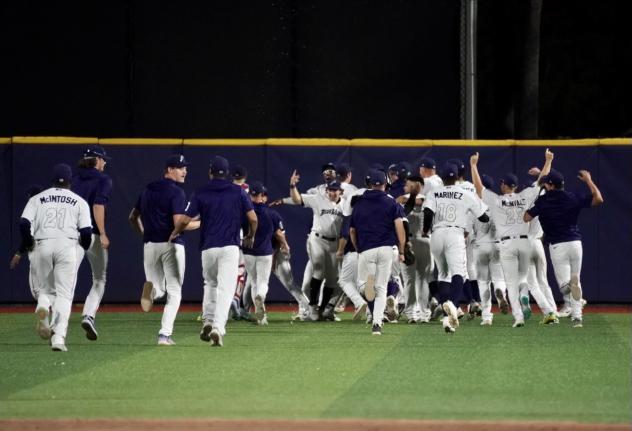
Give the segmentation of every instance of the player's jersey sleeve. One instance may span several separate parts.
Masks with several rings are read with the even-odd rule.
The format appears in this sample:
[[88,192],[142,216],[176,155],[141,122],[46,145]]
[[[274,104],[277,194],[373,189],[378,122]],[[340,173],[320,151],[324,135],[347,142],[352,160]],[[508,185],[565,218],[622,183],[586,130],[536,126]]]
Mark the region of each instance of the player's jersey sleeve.
[[199,215],[199,205],[198,194],[194,192],[191,197],[188,207],[185,212],[185,215],[189,217],[193,218]]
[[426,208],[430,209],[435,214],[437,210],[436,205],[436,200],[433,193],[427,193],[423,203],[422,208]]
[[280,230],[282,231],[286,230],[284,228],[283,220],[279,213],[273,210],[269,210],[268,212],[270,216],[273,225],[274,231]]
[[466,191],[467,192],[463,195],[466,196],[468,210],[472,213],[475,218],[479,218],[487,211],[488,207],[482,200],[477,198],[476,196],[471,193]]
[[112,181],[110,177],[106,175],[102,175],[98,182],[94,202],[94,204],[99,205],[107,205],[109,201],[112,190]]
[[186,209],[187,204],[185,194],[183,190],[178,187],[173,194],[172,198],[170,202],[172,215],[184,214]]
[[534,186],[526,188],[519,194],[524,198],[525,198],[528,203],[528,205],[530,205],[537,199],[540,194],[541,190],[540,187]]
[[30,198],[25,207],[21,216],[23,218],[27,220],[33,224],[35,217],[37,209],[36,206],[36,201],[35,197],[31,197],[33,198]]
[[582,194],[583,195],[579,195],[575,198],[577,199],[578,208],[590,208],[592,205],[592,199],[593,201],[592,195]]
[[90,210],[87,202],[83,199],[77,196],[79,204],[77,218],[77,227],[79,230],[88,227],[92,227],[91,223]]
[[540,214],[540,203],[542,202],[539,197],[535,202],[534,202],[532,207],[526,210],[526,211],[531,217],[535,218],[539,216]]
[[304,206],[311,209],[318,210],[320,205],[319,204],[319,196],[316,194],[301,194],[301,196]]
[[242,189],[241,191],[240,189],[240,196],[244,214],[254,209],[252,202],[250,198],[246,192]]
[[395,201],[393,199],[393,206],[392,204],[393,212],[393,220],[400,219],[406,219],[406,215],[402,206]]
[[490,207],[494,205],[495,205],[498,195],[492,191],[488,190],[490,189],[483,188],[482,193],[482,202],[486,204],[486,205]]

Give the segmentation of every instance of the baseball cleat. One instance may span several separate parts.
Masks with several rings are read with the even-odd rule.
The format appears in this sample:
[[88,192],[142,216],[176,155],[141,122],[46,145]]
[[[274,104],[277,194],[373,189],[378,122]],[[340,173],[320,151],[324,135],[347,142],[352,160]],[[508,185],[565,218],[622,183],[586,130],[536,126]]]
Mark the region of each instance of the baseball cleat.
[[437,305],[433,310],[431,316],[430,320],[438,320],[442,317],[443,313],[443,309],[442,307]]
[[265,307],[263,298],[259,295],[258,295],[254,297],[255,311],[255,316],[257,320],[258,324],[265,316]]
[[502,314],[507,314],[509,310],[509,306],[508,302],[505,297],[503,290],[498,288],[494,291],[496,298],[498,302],[499,308],[501,310]]
[[583,298],[582,298],[580,302],[581,302],[581,307],[584,308],[587,304],[587,300]]
[[516,320],[513,324],[512,326],[513,328],[524,327],[525,325],[525,324],[524,320]]
[[520,301],[524,318],[526,320],[527,320],[531,317],[532,313],[529,302],[529,297],[525,295],[520,297]]
[[372,335],[382,335],[381,328],[382,327],[378,324],[373,324],[372,329]]
[[452,302],[448,300],[442,304],[442,310],[446,313],[449,320],[449,325],[454,329],[459,328],[458,312],[456,306]]
[[480,316],[482,311],[480,304],[474,301],[469,304],[468,309],[468,314],[467,319],[469,320],[473,320],[476,316]]
[[571,310],[570,306],[564,306],[562,309],[557,312],[557,316],[561,318],[563,318],[570,317],[571,311]]
[[359,306],[359,307],[355,309],[353,317],[353,320],[361,320],[366,312],[367,307],[367,303],[364,303]]
[[583,322],[581,318],[572,318],[571,320],[573,329],[574,328],[582,328],[583,326]]
[[260,319],[257,320],[257,325],[262,326],[267,326],[268,324],[267,315],[263,314],[265,315]]
[[98,336],[95,323],[94,318],[86,315],[82,318],[81,326],[86,332],[86,339],[93,341],[97,340]]
[[483,319],[480,324],[480,326],[492,326],[492,320],[490,319]]
[[465,314],[460,307],[456,307],[457,314],[457,318],[460,319],[465,315]]
[[556,313],[552,312],[550,313],[548,313],[543,319],[541,323],[546,325],[550,324],[554,324],[559,323],[558,317],[557,317]]
[[169,346],[176,345],[175,341],[169,336],[159,334],[157,344],[160,346]]
[[376,294],[375,289],[375,276],[371,274],[370,273],[367,277],[367,278],[364,291],[364,295],[367,301],[374,301],[375,299]]
[[317,305],[309,305],[308,310],[303,320],[306,321],[318,321],[320,318],[319,310]]
[[143,287],[140,302],[141,307],[144,312],[148,312],[152,310],[153,304],[152,292],[153,290],[153,283],[147,280],[143,285]]
[[47,340],[51,338],[51,331],[49,321],[48,319],[49,315],[49,309],[42,307],[41,308],[37,308],[36,313],[38,321],[37,320],[36,329],[41,339]]
[[386,300],[386,308],[385,313],[389,320],[390,321],[392,321],[397,320],[398,316],[397,309],[397,304],[394,296],[388,296]]
[[65,342],[64,337],[62,337],[58,335],[53,335],[51,338],[51,347],[52,351],[56,351],[67,352],[67,347],[65,346]]
[[223,337],[220,333],[216,328],[213,328],[210,333],[211,346],[220,347],[224,346],[223,345]]
[[200,333],[200,339],[203,341],[209,342],[211,339],[210,334],[212,330],[212,326],[209,324],[205,324],[202,329]]
[[448,316],[444,316],[442,319],[442,324],[445,332],[449,334],[451,334],[455,333],[455,329],[450,323],[450,319]]

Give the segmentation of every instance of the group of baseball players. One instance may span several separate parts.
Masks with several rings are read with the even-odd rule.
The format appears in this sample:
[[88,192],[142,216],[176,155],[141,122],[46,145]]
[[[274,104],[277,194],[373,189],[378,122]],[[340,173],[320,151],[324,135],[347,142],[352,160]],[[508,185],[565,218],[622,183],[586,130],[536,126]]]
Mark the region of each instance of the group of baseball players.
[[[572,327],[582,327],[583,299],[580,278],[582,251],[577,219],[581,209],[602,204],[604,199],[587,171],[579,171],[578,178],[588,186],[590,194],[578,195],[565,190],[563,174],[551,168],[554,156],[547,148],[543,168],[532,168],[533,184],[518,190],[518,177],[509,173],[498,178],[500,194],[494,193],[494,180],[478,172],[478,152],[469,158],[472,183],[465,179],[466,165],[459,159],[450,159],[438,170],[434,160],[424,157],[415,170],[405,161],[385,167],[376,163],[366,172],[363,189],[353,186],[351,168],[346,164],[322,166],[323,183],[300,193],[300,174],[295,170],[289,178],[289,197],[268,202],[268,191],[262,182],[246,183],[247,171],[244,166],[230,166],[227,159],[217,155],[210,160],[209,181],[187,198],[181,186],[186,180],[188,163],[181,154],[167,158],[161,178],[145,186],[129,216],[130,225],[143,238],[145,279],[140,300],[143,311],[150,311],[155,301],[164,298],[165,304],[157,343],[166,346],[176,345],[172,336],[180,302],[185,269],[184,230],[199,230],[203,279],[202,328],[199,337],[213,346],[223,346],[228,318],[249,320],[267,326],[266,300],[270,277],[273,273],[298,303],[296,319],[304,321],[335,321],[348,302],[354,306],[354,319],[366,319],[374,335],[381,335],[384,322],[426,323],[439,319],[446,333],[454,333],[464,315],[469,321],[479,316],[481,326],[493,325],[492,296],[504,314],[511,310],[514,328],[523,326],[531,316],[530,294],[544,315],[541,324],[557,324],[560,317],[571,317]],[[10,265],[13,269],[27,251],[31,266],[29,274],[30,287],[36,301],[37,331],[57,351],[67,351],[65,342],[79,265],[87,253],[94,281],[84,305],[81,324],[89,340],[98,340],[95,316],[105,289],[109,240],[106,233],[105,210],[111,195],[112,181],[103,171],[109,159],[101,145],[91,145],[84,150],[75,175],[67,164],[55,165],[50,189],[33,188],[19,223],[22,242]],[[306,241],[308,257],[301,288],[294,282],[283,219],[273,207],[284,204],[308,207],[313,213],[312,225]],[[565,299],[559,311],[547,280],[544,244],[548,244],[557,283]]]

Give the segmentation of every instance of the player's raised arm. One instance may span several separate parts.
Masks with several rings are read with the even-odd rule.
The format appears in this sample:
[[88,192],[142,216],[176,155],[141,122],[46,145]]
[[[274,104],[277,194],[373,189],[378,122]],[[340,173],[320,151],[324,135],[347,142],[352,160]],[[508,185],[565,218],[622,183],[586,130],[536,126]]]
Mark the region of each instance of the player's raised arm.
[[475,187],[477,195],[482,199],[482,192],[484,187],[479,173],[477,168],[477,164],[479,159],[479,153],[477,152],[470,157],[470,165],[471,169],[472,181]]
[[538,176],[537,181],[539,184],[539,180],[544,176],[549,174],[551,169],[552,163],[554,157],[554,153],[552,152],[547,148],[545,151],[545,163],[543,167]]
[[603,204],[604,200],[602,196],[600,191],[592,180],[590,172],[586,170],[580,170],[579,173],[578,178],[588,186],[590,190],[592,195],[592,199],[591,206],[597,206]]
[[300,176],[297,172],[297,170],[294,170],[290,180],[289,186],[290,190],[290,197],[293,203],[297,205],[302,205],[303,203],[301,196],[297,188],[297,184],[300,180]]

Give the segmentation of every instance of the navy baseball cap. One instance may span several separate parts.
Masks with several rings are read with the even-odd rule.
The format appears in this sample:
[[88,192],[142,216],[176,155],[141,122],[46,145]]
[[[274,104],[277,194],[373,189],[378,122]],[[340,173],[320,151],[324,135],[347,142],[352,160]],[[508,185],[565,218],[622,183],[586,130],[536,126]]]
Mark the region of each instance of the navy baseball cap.
[[232,178],[237,179],[241,179],[246,177],[247,175],[247,169],[242,165],[235,165],[231,170],[231,174]]
[[71,181],[72,176],[72,171],[70,166],[63,163],[61,163],[54,166],[53,171],[53,183],[58,184]]
[[465,170],[466,168],[464,163],[459,159],[455,158],[451,158],[446,162],[456,165],[458,170],[458,176],[460,177],[464,175],[465,174]]
[[499,180],[501,184],[504,184],[510,187],[517,187],[518,183],[518,179],[516,175],[512,173],[505,173]]
[[484,174],[482,175],[481,176],[481,181],[483,185],[486,189],[493,189],[495,185],[493,178],[488,175]]
[[267,189],[262,182],[258,181],[255,181],[249,184],[249,193],[252,195],[267,194]]
[[432,169],[436,169],[436,164],[435,160],[429,157],[425,157],[420,160],[419,167],[422,167]]
[[348,164],[344,163],[342,163],[337,166],[336,172],[340,178],[346,178],[348,174],[352,172],[352,168]]
[[331,170],[336,171],[336,166],[331,162],[324,164],[321,171],[324,172],[328,170]]
[[398,164],[396,163],[392,163],[394,164],[389,165],[388,170],[390,174],[390,172],[397,173],[398,171]]
[[166,161],[165,164],[165,168],[182,168],[188,166],[188,162],[185,159],[183,155],[173,154],[175,155],[171,155]]
[[211,160],[210,165],[210,169],[212,174],[220,175],[224,175],[228,174],[229,170],[229,164],[227,159],[221,156],[214,156]]
[[446,163],[443,167],[441,171],[441,177],[444,178],[456,178],[458,175],[458,167],[455,165],[451,163]]
[[408,178],[412,173],[412,168],[410,164],[406,162],[399,162],[396,167],[398,176],[401,179]]
[[83,154],[83,158],[97,158],[97,157],[101,158],[105,160],[111,160],[111,157],[107,156],[106,152],[102,146],[98,145],[94,144],[96,145],[90,145],[85,149]]
[[369,170],[366,176],[366,183],[369,185],[382,185],[386,184],[386,176],[384,172],[379,170],[374,169],[370,169],[372,170]]
[[326,189],[329,190],[341,190],[341,183],[337,181],[331,181],[326,185]]
[[552,169],[548,175],[544,176],[541,180],[541,182],[553,185],[557,188],[560,188],[564,186],[564,178],[562,174],[558,171]]

